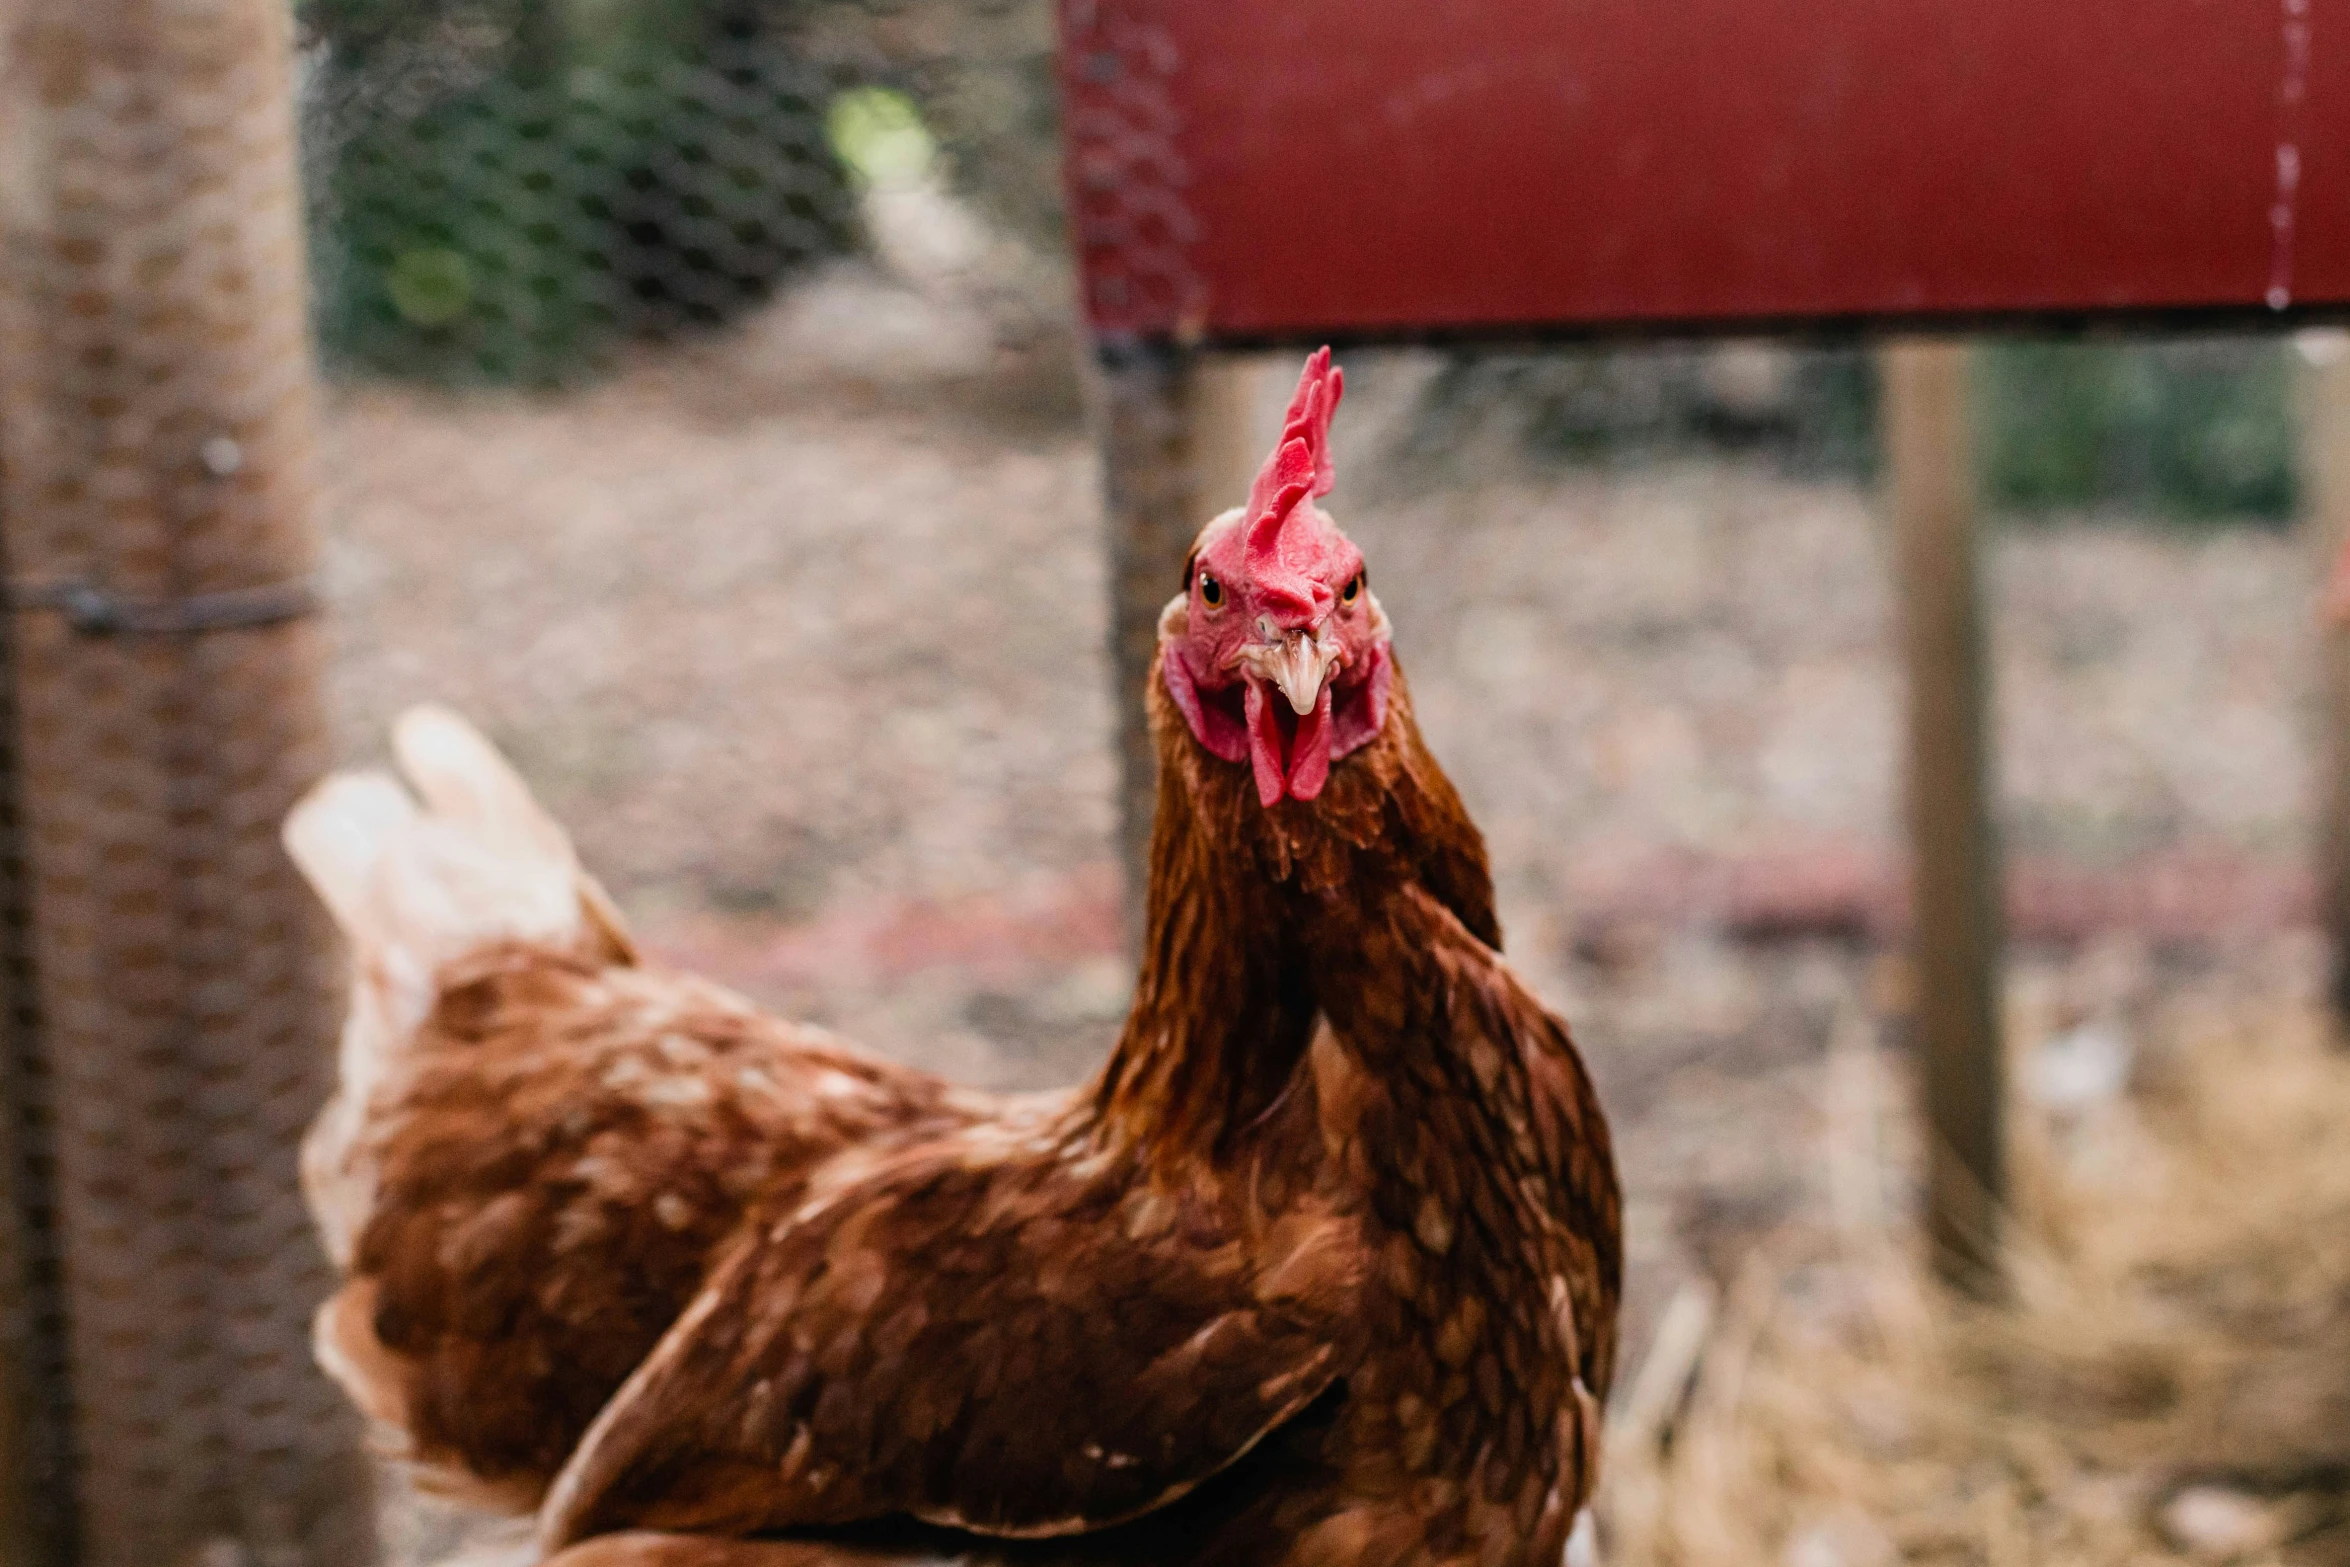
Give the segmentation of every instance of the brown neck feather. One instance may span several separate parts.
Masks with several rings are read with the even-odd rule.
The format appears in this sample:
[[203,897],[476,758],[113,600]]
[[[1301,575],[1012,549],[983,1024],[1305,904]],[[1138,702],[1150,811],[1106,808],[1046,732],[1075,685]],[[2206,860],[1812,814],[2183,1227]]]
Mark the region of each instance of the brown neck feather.
[[1155,661],[1146,697],[1158,756],[1159,785],[1152,832],[1145,934],[1135,1000],[1120,1038],[1092,1093],[1097,1122],[1112,1138],[1149,1151],[1212,1156],[1222,1152],[1278,1100],[1308,1042],[1313,1013],[1301,957],[1280,910],[1280,891],[1255,875],[1234,849],[1234,813],[1248,769],[1217,759],[1200,747],[1167,696]]
[[[1577,1329],[1575,1370],[1600,1398],[1609,1386],[1621,1265],[1618,1192],[1604,1117],[1562,1024],[1506,987],[1466,991],[1462,931],[1497,952],[1501,944],[1482,839],[1423,742],[1399,671],[1382,734],[1334,767],[1319,799],[1260,807],[1248,764],[1221,761],[1199,745],[1165,694],[1154,665],[1148,699],[1159,762],[1145,949],[1133,1012],[1091,1095],[1095,1132],[1177,1179],[1231,1166],[1253,1128],[1284,1126],[1276,1106],[1314,1104],[1312,1093],[1292,1094],[1319,1009],[1374,1089],[1351,1100],[1358,1170],[1369,1206],[1429,1260],[1422,1288],[1389,1279],[1432,1335],[1451,1329],[1466,1298],[1480,1304],[1480,1356],[1513,1367],[1549,1364],[1522,1340],[1550,1320],[1496,1307],[1569,1278]],[[1561,1376],[1515,1400],[1519,1451],[1542,1452],[1571,1396]],[[1588,1257],[1495,1244],[1495,1238],[1566,1233],[1518,1210],[1536,1200],[1589,1242]]]
[[1336,766],[1320,799],[1261,807],[1247,765],[1217,759],[1199,744],[1167,697],[1155,663],[1146,692],[1161,779],[1152,836],[1145,938],[1134,1004],[1116,1047],[1091,1092],[1096,1121],[1110,1137],[1140,1148],[1214,1155],[1263,1118],[1289,1087],[1310,1037],[1314,1014],[1298,901],[1342,889],[1367,872],[1415,879],[1490,946],[1500,942],[1481,837],[1419,736],[1401,671],[1394,677],[1387,724],[1377,739]]
[[1393,674],[1386,722],[1377,738],[1333,768],[1323,793],[1311,803],[1290,801],[1245,815],[1244,826],[1267,878],[1322,903],[1359,895],[1371,885],[1417,884],[1453,913],[1477,939],[1498,950],[1501,940],[1483,839],[1419,732],[1407,683],[1399,667]]

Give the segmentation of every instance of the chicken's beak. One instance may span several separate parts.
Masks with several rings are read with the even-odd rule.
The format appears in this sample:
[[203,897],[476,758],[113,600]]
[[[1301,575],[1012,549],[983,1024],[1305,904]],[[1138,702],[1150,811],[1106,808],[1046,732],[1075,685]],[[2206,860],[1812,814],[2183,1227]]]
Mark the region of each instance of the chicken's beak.
[[1278,688],[1294,712],[1302,717],[1316,710],[1324,685],[1341,655],[1337,640],[1301,628],[1276,641],[1252,645],[1243,657],[1250,673]]
[[[1331,673],[1342,657],[1339,643],[1316,628],[1279,633],[1269,622],[1259,624],[1263,639],[1246,645],[1239,658],[1240,669],[1248,676],[1244,707],[1252,762],[1261,802],[1269,808],[1284,796],[1305,801],[1316,797],[1327,777],[1330,759]],[[1277,690],[1296,718],[1284,725],[1270,691]]]

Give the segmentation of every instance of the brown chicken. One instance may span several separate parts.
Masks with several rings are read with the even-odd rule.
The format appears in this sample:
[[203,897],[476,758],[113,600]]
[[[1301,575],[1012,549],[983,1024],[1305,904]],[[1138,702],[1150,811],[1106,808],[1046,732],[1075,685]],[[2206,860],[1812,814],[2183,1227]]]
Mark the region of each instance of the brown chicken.
[[[313,1139],[313,1190],[353,1281],[321,1317],[322,1350],[363,1404],[409,1434],[417,1455],[541,1505],[540,1543],[565,1561],[790,1564],[969,1559],[1087,1562],[1554,1563],[1596,1471],[1597,1410],[1611,1373],[1619,1254],[1615,1179],[1603,1120],[1565,1033],[1502,964],[1480,839],[1419,738],[1359,556],[1313,502],[1331,487],[1326,432],[1340,382],[1318,356],[1248,506],[1209,525],[1166,616],[1150,697],[1162,768],[1147,942],[1134,1012],[1098,1079],[1069,1097],[993,1102],[856,1056],[697,984],[635,963],[604,902],[502,765],[446,719],[410,720],[401,751],[436,815],[419,820],[384,780],[333,784],[290,837],[363,956],[341,1097]],[[592,1398],[602,1406],[550,1488],[544,1477]],[[529,863],[532,883],[468,901]]]
[[346,774],[324,782],[288,819],[287,844],[350,940],[355,968],[337,1091],[304,1144],[303,1182],[329,1252],[349,1277],[316,1318],[317,1355],[431,1486],[497,1507],[530,1510],[609,1396],[642,1361],[705,1280],[711,1250],[737,1230],[754,1202],[789,1203],[817,1166],[836,1152],[922,1137],[1008,1108],[842,1046],[817,1029],[771,1019],[715,985],[642,964],[606,898],[577,865],[568,840],[489,745],[452,714],[420,708],[395,727],[395,751],[429,811],[383,774]]

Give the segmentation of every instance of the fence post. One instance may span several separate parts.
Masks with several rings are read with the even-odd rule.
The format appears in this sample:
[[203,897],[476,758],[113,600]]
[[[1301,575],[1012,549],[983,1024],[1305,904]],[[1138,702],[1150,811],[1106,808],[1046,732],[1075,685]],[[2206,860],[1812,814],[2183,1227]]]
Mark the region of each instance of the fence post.
[[[2344,622],[2339,594],[2329,592],[2320,628],[2321,735],[2314,738],[2321,769],[2318,833],[2318,911],[2331,945],[2330,997],[2336,1016],[2350,1026],[2350,623]],[[2336,330],[2305,334],[2300,397],[2302,467],[2307,490],[2304,512],[2316,553],[2316,581],[2340,586],[2339,564],[2350,537],[2350,336]]]
[[1993,822],[1987,698],[1975,531],[1976,504],[1968,398],[1969,348],[1959,341],[1901,341],[1883,351],[1883,414],[1909,694],[1908,807],[1913,859],[1914,1040],[1921,1074],[1927,1131],[1929,1227],[1935,1265],[1953,1283],[1980,1290],[1996,1279],[1998,1218],[2005,1197],[2003,1060],[1999,1022],[2000,874]]
[[[55,1247],[69,1400],[73,1558],[96,1567],[363,1563],[374,1556],[373,1509],[355,1422],[308,1357],[308,1317],[330,1283],[295,1186],[295,1143],[327,1086],[337,987],[319,918],[275,841],[280,816],[329,759],[320,686],[321,638],[310,608],[310,376],[291,93],[291,9],[279,0],[28,0],[14,12],[0,233],[0,513],[9,579],[7,630],[40,1049],[53,1118]],[[18,1221],[48,1226],[16,1190]]]
[[1182,561],[1198,532],[1215,514],[1244,500],[1254,460],[1249,454],[1259,364],[1159,344],[1119,343],[1102,346],[1102,446],[1112,601],[1112,668],[1121,774],[1120,845],[1125,878],[1126,931],[1130,945],[1140,940],[1151,824],[1155,803],[1155,755],[1144,715],[1144,685],[1156,645],[1158,613],[1181,586]]
[[[16,740],[15,677],[6,636],[0,636],[0,1567],[68,1567],[75,1557],[65,1325],[56,1220],[53,1104],[42,1044]],[[0,583],[7,579],[5,551],[0,549]]]

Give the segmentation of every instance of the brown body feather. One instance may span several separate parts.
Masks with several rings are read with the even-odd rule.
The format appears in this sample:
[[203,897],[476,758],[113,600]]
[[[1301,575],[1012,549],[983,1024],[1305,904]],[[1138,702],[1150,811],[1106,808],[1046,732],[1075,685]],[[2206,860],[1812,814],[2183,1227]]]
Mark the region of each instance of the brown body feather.
[[356,1154],[374,1173],[374,1202],[354,1248],[349,1281],[322,1318],[322,1349],[363,1373],[371,1414],[404,1432],[412,1453],[444,1486],[531,1508],[594,1417],[702,1286],[713,1250],[761,1203],[787,1203],[835,1155],[934,1135],[992,1111],[991,1103],[758,1013],[729,992],[685,976],[528,945],[496,944],[444,969],[436,1001],[392,1081],[378,1095]]

